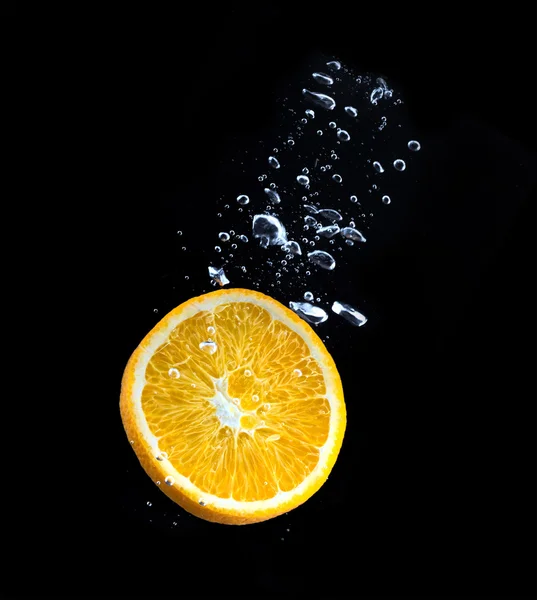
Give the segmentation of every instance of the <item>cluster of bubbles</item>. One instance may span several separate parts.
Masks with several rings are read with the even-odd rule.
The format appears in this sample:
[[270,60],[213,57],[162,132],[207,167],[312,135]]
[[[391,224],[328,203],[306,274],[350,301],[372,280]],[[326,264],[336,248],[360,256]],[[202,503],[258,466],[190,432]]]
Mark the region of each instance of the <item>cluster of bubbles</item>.
[[[346,201],[342,196],[346,187],[354,185],[352,174],[346,181],[336,164],[347,165],[357,160],[357,146],[370,132],[364,130],[364,124],[375,115],[403,102],[382,77],[357,76],[338,61],[330,60],[310,73],[310,83],[294,92],[294,105],[287,110],[293,115],[294,121],[288,134],[279,137],[281,141],[259,160],[268,169],[256,177],[262,188],[248,182],[224,208],[236,205],[240,216],[233,224],[243,232],[220,231],[215,249],[218,256],[207,268],[212,286],[224,286],[231,282],[227,275],[236,269],[248,274],[250,286],[274,288],[289,280],[293,295],[297,293],[296,284],[299,280],[307,287],[305,278],[336,270],[338,262],[336,254],[346,248],[367,243],[364,229],[368,227],[365,211],[355,217],[345,215],[364,208],[356,193],[348,193]],[[381,155],[363,161],[377,182],[368,191],[378,197],[379,206],[392,204],[391,195],[379,191],[383,175],[390,169],[397,173],[404,172],[410,159],[402,153],[418,152],[422,148],[417,140],[409,140],[399,156],[386,162]],[[328,312],[317,303],[322,300],[307,292],[303,299],[288,298],[289,307],[310,323],[317,325],[328,319]],[[363,326],[368,319],[350,304],[335,299],[331,301],[331,311],[355,326]],[[240,262],[254,259],[254,252],[240,245],[250,241],[266,252],[266,257],[249,269]],[[295,171],[297,163],[308,150],[301,151],[302,146],[312,146],[315,135],[324,137],[317,144],[317,156],[311,156]],[[388,127],[387,116],[380,114],[375,127],[379,132]],[[323,201],[323,197],[333,195],[334,185],[339,198]],[[355,101],[348,102],[348,89],[353,90]],[[338,95],[346,95],[347,102],[339,103]]]

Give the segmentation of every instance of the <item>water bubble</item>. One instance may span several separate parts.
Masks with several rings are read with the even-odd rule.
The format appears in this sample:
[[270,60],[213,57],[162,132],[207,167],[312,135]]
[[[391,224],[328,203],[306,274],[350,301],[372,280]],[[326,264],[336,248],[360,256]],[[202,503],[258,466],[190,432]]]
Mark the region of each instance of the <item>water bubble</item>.
[[317,130],[317,135],[321,136],[323,135],[323,131],[321,130]]
[[419,142],[414,140],[412,140],[408,142],[408,148],[412,151],[419,151],[421,148],[421,146]]
[[338,174],[334,174],[332,177],[332,179],[338,183],[341,183],[342,181],[342,177]]
[[185,280],[189,281],[187,280],[189,280],[189,276],[187,276],[189,275],[185,276]]
[[357,203],[358,199],[357,200],[357,196],[353,195],[350,196],[350,201],[354,203]]
[[156,457],[157,460],[159,461],[163,461],[168,459],[168,453],[164,451],[161,451]]
[[350,140],[350,136],[348,132],[345,130],[340,129],[337,133],[337,136],[339,140],[344,141],[346,142]]
[[237,238],[241,241],[245,243],[249,242],[248,241],[248,239],[246,235],[241,235]]
[[201,499],[200,498],[199,503],[201,506],[205,506],[206,504],[207,503],[203,500]]
[[332,122],[329,122],[329,126],[331,129],[335,129],[337,125],[336,124],[334,121],[330,121]]
[[226,276],[223,268],[218,269],[210,265],[208,268],[209,275],[213,281],[221,286],[221,287],[226,285],[230,282]]
[[322,227],[317,230],[317,233],[322,236],[327,238],[331,238],[335,235],[340,232],[340,227],[337,225],[327,225],[329,226]]
[[173,379],[177,379],[180,377],[180,373],[178,369],[174,368],[170,368],[168,371],[168,376]]
[[301,377],[302,375],[302,371],[299,369],[294,369],[293,374],[297,377]]
[[302,173],[307,175],[309,173],[309,169],[306,167],[305,166],[302,170]]
[[351,239],[346,239],[345,242],[348,246],[354,246],[354,241],[350,240]]
[[300,246],[296,241],[290,241],[281,246],[283,251],[289,252],[293,255],[301,255],[302,253]]
[[295,143],[293,139],[291,137],[287,142],[289,146],[294,146]]
[[134,443],[134,441],[132,440],[130,440],[130,444],[133,445]]
[[171,476],[167,476],[164,481],[165,481],[166,484],[170,486],[174,484],[175,481],[173,477]]
[[280,245],[287,242],[287,235],[284,226],[276,217],[269,215],[264,215],[260,214],[253,217],[252,230],[254,238],[260,239],[260,244],[262,248],[266,248],[270,245]]
[[382,87],[377,87],[371,92],[370,99],[371,104],[376,105],[377,105],[378,101],[378,100],[382,99],[383,95],[384,95],[384,91]]
[[278,160],[273,156],[269,156],[268,161],[269,165],[274,168],[277,169],[281,168],[280,167],[280,164]]
[[379,173],[385,172],[384,171],[384,169],[380,163],[381,162],[375,161],[374,160],[373,165],[374,169]]
[[258,179],[258,181],[262,182],[264,180],[264,176],[259,176]]
[[311,205],[306,204],[302,206],[311,214],[315,214],[314,215],[319,213],[319,211],[316,207]]
[[314,72],[312,75],[313,79],[318,83],[322,84],[323,85],[333,85],[333,78],[325,74],[317,72]]
[[317,222],[315,218],[310,215],[306,215],[304,218],[305,223],[308,225],[315,225]]
[[325,64],[329,67],[330,70],[337,71],[341,69],[341,63],[338,61],[337,61],[333,60],[335,61],[330,61]]
[[153,310],[154,313],[158,313],[158,309],[156,308],[154,309]]
[[252,376],[252,372],[248,369],[247,368],[244,372],[244,376],[246,377],[250,377]]
[[363,326],[367,322],[367,318],[351,306],[347,304],[335,301],[332,306],[332,311],[341,316],[351,323],[356,326]]
[[237,250],[237,245],[238,244],[234,243],[231,245],[231,248],[235,250],[236,248]]
[[332,110],[335,108],[336,104],[335,100],[329,96],[324,94],[318,93],[313,92],[303,88],[302,93],[306,99],[312,102],[317,105],[322,107],[328,110]]
[[279,153],[277,152],[279,151],[277,147],[275,147],[274,149],[273,147],[273,152],[275,153]]
[[341,221],[343,218],[341,214],[337,211],[333,209],[321,209],[317,211],[317,215],[318,214],[323,217],[333,221]]
[[308,322],[312,324],[318,324],[323,322],[328,319],[328,314],[321,308],[313,305],[308,302],[289,302],[290,308],[295,312],[302,318]]
[[157,486],[160,486],[161,482],[158,480],[155,482]]
[[356,229],[352,227],[343,227],[340,232],[345,239],[353,241],[366,242],[366,238],[362,234],[361,232]]
[[308,108],[305,112],[306,116],[310,118],[315,118],[315,114],[313,110],[309,109]]
[[269,188],[264,188],[264,193],[268,196],[269,200],[275,204],[279,204],[281,201],[281,199],[278,193],[278,192],[275,191]]
[[383,91],[384,97],[387,98],[391,98],[392,96],[393,90],[389,89],[387,86],[386,82],[383,78],[379,77],[376,80],[377,84],[379,84]]
[[211,340],[207,340],[209,341],[204,341],[199,344],[199,349],[211,355],[215,353],[218,348],[217,343]]
[[152,504],[149,500],[147,503],[148,508],[149,507],[153,506],[152,505]]
[[308,291],[304,293],[304,299],[307,301],[312,301],[314,297],[312,293]]
[[388,195],[384,195],[383,197],[382,195],[382,202],[385,204],[390,204],[391,202],[391,200],[389,196]]
[[177,235],[182,236],[183,232],[181,231],[177,231]]
[[328,253],[320,250],[316,250],[307,254],[308,259],[313,263],[322,268],[328,270],[332,270],[336,267],[336,262],[334,258]]
[[218,235],[219,239],[224,242],[226,242],[230,239],[230,235],[226,232],[220,232]]
[[219,246],[215,246],[215,248],[214,248],[217,253],[220,253],[221,252],[221,248]]
[[346,106],[344,110],[345,110],[346,113],[352,117],[357,117],[358,113],[357,109],[351,106]]
[[304,185],[304,186],[309,185],[310,182],[309,177],[308,177],[304,175],[300,175],[296,177],[296,179],[299,184]]
[[306,124],[308,122],[306,118],[302,118],[301,121],[302,124]]
[[252,397],[252,401],[254,402],[258,402],[259,400],[259,396],[257,394],[253,394]]
[[209,326],[207,329],[207,333],[210,335],[214,335],[216,331],[215,327],[213,326]]
[[400,171],[404,171],[406,168],[406,164],[403,160],[399,159],[398,159],[394,161],[393,165],[396,170]]

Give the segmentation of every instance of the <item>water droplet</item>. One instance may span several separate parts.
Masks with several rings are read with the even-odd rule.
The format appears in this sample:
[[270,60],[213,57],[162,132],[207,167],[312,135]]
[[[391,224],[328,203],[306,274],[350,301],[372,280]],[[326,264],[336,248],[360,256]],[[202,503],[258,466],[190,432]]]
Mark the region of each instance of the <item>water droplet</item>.
[[333,60],[335,61],[330,61],[325,64],[329,67],[330,70],[337,71],[341,69],[341,64],[339,61]]
[[338,183],[341,183],[342,181],[342,177],[338,174],[334,174],[333,176],[332,174],[332,179]]
[[220,232],[218,235],[219,239],[224,242],[226,242],[230,239],[230,235],[226,232]]
[[289,241],[282,245],[282,250],[286,251],[284,252],[289,252],[293,255],[301,255],[302,253],[300,245],[295,241]]
[[346,113],[352,117],[357,117],[358,113],[357,109],[351,106],[346,106],[344,110],[345,110]]
[[147,503],[148,508],[149,507],[153,506],[152,505],[152,504],[149,500]]
[[164,451],[161,451],[156,457],[157,460],[159,461],[163,461],[168,459],[168,453]]
[[348,240],[363,242],[366,242],[366,238],[362,234],[361,232],[356,229],[352,227],[343,227],[340,232],[343,237]]
[[350,197],[350,201],[354,203],[357,203],[358,200],[356,196],[355,195],[351,195]]
[[214,335],[216,331],[215,327],[211,326],[210,325],[207,329],[207,333],[210,335]]
[[211,340],[207,340],[209,341],[204,341],[199,344],[199,348],[206,353],[210,354],[211,355],[215,353],[218,348],[217,343]]
[[320,210],[316,213],[323,217],[333,221],[341,221],[343,218],[341,214],[337,211],[332,209],[322,209]]
[[335,108],[336,104],[335,100],[329,96],[320,93],[316,93],[303,88],[302,93],[306,99],[328,110],[332,110]]
[[370,99],[371,104],[376,105],[377,105],[378,101],[378,100],[382,99],[383,95],[384,95],[384,91],[382,87],[377,87],[371,92]]
[[213,281],[221,286],[221,287],[226,285],[230,282],[226,276],[223,268],[218,269],[209,265],[208,269],[209,275]]
[[341,129],[337,132],[337,136],[339,140],[346,142],[350,140],[350,137],[349,133],[345,130]]
[[268,196],[269,200],[275,204],[279,204],[281,201],[281,199],[279,195],[276,191],[269,188],[264,188],[264,193]]
[[421,148],[421,146],[419,142],[414,140],[412,140],[408,142],[408,148],[412,151],[419,151]]
[[246,235],[241,235],[237,238],[241,241],[245,243],[249,242],[248,241],[248,239]]
[[180,373],[178,369],[174,368],[170,368],[168,372],[168,376],[173,379],[177,379],[180,377]]
[[174,478],[171,476],[167,476],[164,481],[165,481],[166,484],[170,486],[174,484]]
[[394,161],[393,165],[396,170],[400,171],[404,171],[406,168],[406,164],[403,160],[399,159],[398,159]]
[[379,173],[385,172],[384,171],[384,169],[380,163],[381,162],[375,161],[374,160],[373,165],[374,169]]
[[183,232],[181,231],[177,231],[177,235],[182,236]]
[[244,372],[244,376],[247,377],[251,377],[252,373],[249,369],[246,369]]
[[305,112],[306,116],[310,118],[315,118],[315,114],[313,110],[309,109],[308,108]]
[[332,270],[336,267],[336,262],[334,258],[328,253],[324,251],[319,250],[315,250],[307,254],[308,259],[313,263],[322,268],[328,270]]
[[249,202],[250,201],[248,196],[246,195],[239,195],[237,198],[237,202],[242,205],[247,205]]
[[390,204],[391,202],[391,200],[389,196],[388,195],[384,195],[382,198],[382,202],[385,204]]
[[314,72],[312,75],[313,79],[318,83],[322,84],[323,85],[333,85],[333,78],[325,74],[317,72]]
[[313,305],[308,302],[289,302],[290,308],[295,312],[302,318],[308,322],[312,324],[318,324],[323,322],[328,319],[328,314],[321,308]]
[[318,234],[324,236],[322,237],[331,238],[335,235],[340,231],[340,229],[338,225],[330,225],[319,228],[317,231]]
[[329,122],[329,126],[331,129],[335,129],[337,125],[336,124],[334,121],[330,121],[332,122]]
[[293,374],[297,377],[301,377],[302,375],[302,371],[299,369],[294,369]]
[[317,130],[317,135],[322,136],[323,134],[322,130]]
[[287,235],[284,226],[276,217],[269,215],[260,215],[262,214],[253,216],[252,229],[254,238],[260,239],[260,244],[262,248],[266,248],[270,245],[279,245],[287,243]]
[[274,168],[277,169],[281,168],[280,167],[280,164],[278,160],[273,156],[269,156],[268,161],[269,165]]
[[335,301],[332,306],[332,311],[341,316],[351,323],[356,326],[360,326],[364,325],[367,321],[366,317],[351,306],[347,304]]

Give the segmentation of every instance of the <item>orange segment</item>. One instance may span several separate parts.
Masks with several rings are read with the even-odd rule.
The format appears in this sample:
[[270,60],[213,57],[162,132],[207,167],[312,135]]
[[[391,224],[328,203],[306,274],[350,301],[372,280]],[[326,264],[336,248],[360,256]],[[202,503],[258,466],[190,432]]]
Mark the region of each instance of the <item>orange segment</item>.
[[312,495],[324,482],[337,457],[345,429],[345,408],[339,375],[328,352],[311,327],[291,311],[273,299],[252,290],[219,290],[188,301],[171,312],[147,335],[129,361],[124,374],[120,405],[124,426],[143,467],[167,495],[191,512],[208,520],[229,523],[247,523],[268,519],[299,505]]

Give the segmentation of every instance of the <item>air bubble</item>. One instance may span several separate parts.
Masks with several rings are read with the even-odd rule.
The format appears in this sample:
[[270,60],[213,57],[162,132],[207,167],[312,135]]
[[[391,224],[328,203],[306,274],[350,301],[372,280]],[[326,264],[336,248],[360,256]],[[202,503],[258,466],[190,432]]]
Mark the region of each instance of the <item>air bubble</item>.
[[168,376],[173,379],[177,379],[180,377],[180,373],[178,369],[174,368],[170,368],[168,371]]

